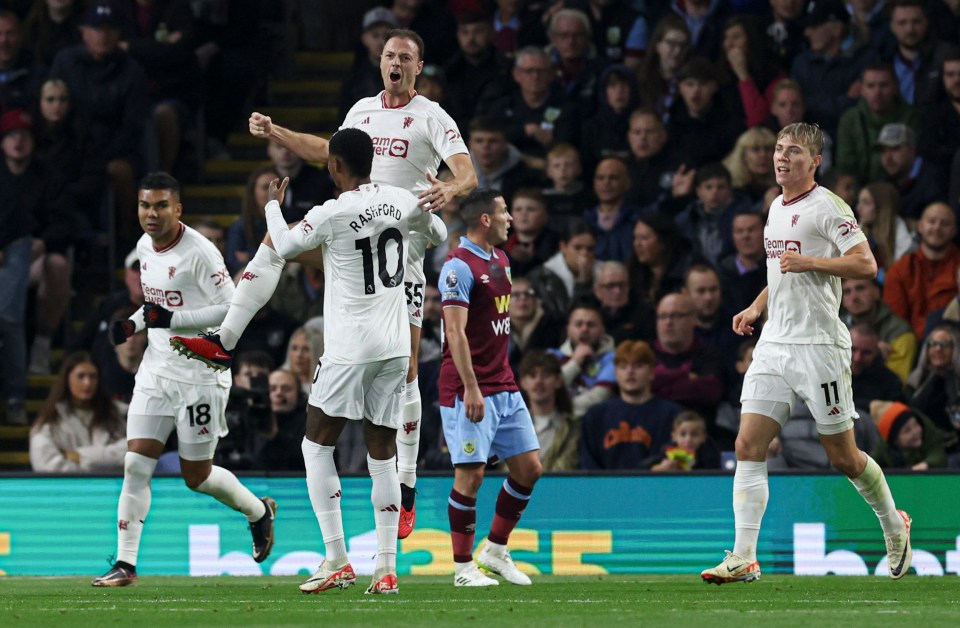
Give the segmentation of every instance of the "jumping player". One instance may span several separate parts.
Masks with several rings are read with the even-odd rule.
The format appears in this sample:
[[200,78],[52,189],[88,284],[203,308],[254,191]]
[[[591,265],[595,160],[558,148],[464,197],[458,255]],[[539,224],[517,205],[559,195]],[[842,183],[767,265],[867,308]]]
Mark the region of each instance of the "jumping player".
[[[515,566],[507,548],[508,537],[517,524],[543,471],[538,455],[539,445],[530,414],[521,396],[509,364],[508,349],[510,330],[509,305],[512,290],[509,261],[504,252],[495,246],[505,242],[511,218],[499,191],[486,189],[473,192],[461,203],[461,214],[468,231],[442,267],[439,283],[443,310],[444,341],[439,390],[443,429],[455,470],[454,483],[448,503],[455,569],[455,586],[492,586],[500,583],[480,572],[478,565],[514,584],[530,585],[532,580]],[[484,477],[485,465],[491,454],[505,460],[510,472],[501,489],[487,541],[475,564],[472,557],[476,523],[476,498]]]
[[798,395],[814,415],[821,442],[833,466],[846,475],[877,515],[885,537],[890,578],[900,579],[911,565],[910,516],[897,509],[883,472],[874,460],[856,446],[853,429],[856,414],[851,389],[851,337],[838,315],[841,296],[840,278],[874,279],[878,265],[850,207],[832,192],[815,184],[813,176],[820,164],[824,137],[818,126],[798,122],[780,130],[775,148],[774,163],[776,178],[784,193],[772,202],[764,235],[766,249],[768,285],[748,308],[733,317],[733,330],[740,335],[752,335],[754,322],[768,309],[768,316],[743,383],[741,423],[736,443],[737,466],[734,479],[733,502],[736,534],[734,548],[717,567],[702,571],[703,581],[719,584],[760,579],[760,569],[756,554],[760,526],[769,496],[766,457],[768,446],[786,422]]
[[[438,105],[418,94],[414,88],[416,78],[423,69],[424,42],[416,32],[399,29],[389,31],[379,66],[385,89],[379,95],[358,101],[347,114],[341,128],[355,127],[363,130],[373,138],[374,156],[371,181],[400,187],[419,195],[421,205],[437,210],[456,197],[465,195],[476,187],[477,179],[467,148],[453,119]],[[407,538],[415,524],[415,488],[420,429],[421,406],[417,375],[420,333],[422,324],[423,259],[427,243],[423,236],[414,234],[407,251],[405,288],[411,336],[410,361],[401,429],[398,433],[397,449],[399,477],[403,494],[399,538]],[[228,365],[238,339],[263,302],[262,294],[271,294],[279,279],[284,261],[262,246],[246,268],[251,281],[240,281],[234,306],[224,320],[217,338],[206,341],[194,339],[188,348],[198,358],[215,367]],[[254,112],[248,121],[251,135],[276,141],[306,160],[325,162],[329,155],[328,141],[321,137],[293,131],[273,123],[270,117]],[[454,177],[445,183],[435,177],[440,163],[445,162]]]
[[180,222],[182,208],[178,181],[163,172],[147,175],[139,185],[138,218],[145,233],[137,243],[145,305],[128,319],[113,322],[110,339],[117,345],[147,327],[149,344],[138,372],[127,419],[128,450],[124,463],[124,478],[118,505],[118,538],[117,561],[107,573],[91,582],[96,587],[115,587],[133,584],[137,577],[135,570],[142,531],[150,506],[152,476],[169,434],[176,428],[182,476],[190,489],[212,496],[247,517],[253,538],[253,557],[258,563],[266,559],[274,543],[273,527],[276,504],[269,496],[258,500],[230,471],[212,464],[217,441],[228,433],[224,413],[232,380],[228,372],[214,373],[198,364],[179,361],[168,347],[173,331],[205,331],[221,323],[234,288],[220,252],[204,236]]

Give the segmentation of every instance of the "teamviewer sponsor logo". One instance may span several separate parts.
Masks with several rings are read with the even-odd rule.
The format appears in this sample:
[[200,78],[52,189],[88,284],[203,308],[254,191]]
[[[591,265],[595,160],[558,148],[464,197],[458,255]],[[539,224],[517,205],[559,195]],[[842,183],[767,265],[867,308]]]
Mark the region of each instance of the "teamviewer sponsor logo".
[[383,137],[376,137],[371,139],[373,140],[374,152],[375,156],[386,156],[400,158],[406,158],[408,154],[409,146],[408,140],[399,138]]

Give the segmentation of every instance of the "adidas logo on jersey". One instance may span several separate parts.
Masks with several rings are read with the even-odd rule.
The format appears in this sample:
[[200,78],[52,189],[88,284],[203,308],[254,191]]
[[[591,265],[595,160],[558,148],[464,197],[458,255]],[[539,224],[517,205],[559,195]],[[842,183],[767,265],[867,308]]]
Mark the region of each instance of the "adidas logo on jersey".
[[841,411],[838,407],[834,406],[830,412],[827,414],[830,416],[835,416],[840,415]]
[[198,431],[198,435],[206,435],[210,433],[207,427],[205,426]]
[[363,125],[371,123],[370,122],[370,117],[368,116],[359,123],[359,124],[363,124]]

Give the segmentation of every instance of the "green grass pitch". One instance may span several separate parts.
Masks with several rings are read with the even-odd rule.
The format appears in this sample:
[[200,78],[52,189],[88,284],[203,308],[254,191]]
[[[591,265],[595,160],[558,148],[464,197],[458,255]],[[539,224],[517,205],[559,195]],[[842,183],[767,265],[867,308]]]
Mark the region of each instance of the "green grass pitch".
[[701,583],[697,576],[659,576],[537,577],[533,587],[502,586],[484,589],[454,588],[451,577],[401,577],[399,596],[364,596],[368,577],[359,577],[355,587],[306,596],[296,589],[301,577],[142,577],[136,586],[119,589],[94,589],[87,578],[30,578],[0,577],[0,626],[133,626],[140,628],[203,626],[369,626],[374,628],[466,626],[589,626],[593,628],[639,626],[765,626],[918,627],[960,626],[960,589],[956,576],[922,578],[911,575],[898,582],[876,577],[803,577],[771,575],[753,583],[718,586]]

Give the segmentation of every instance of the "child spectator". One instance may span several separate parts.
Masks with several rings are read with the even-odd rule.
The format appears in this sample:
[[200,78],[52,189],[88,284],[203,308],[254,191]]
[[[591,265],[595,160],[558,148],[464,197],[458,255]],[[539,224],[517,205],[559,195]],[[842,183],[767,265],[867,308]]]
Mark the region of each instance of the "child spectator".
[[585,211],[596,204],[596,200],[590,190],[583,183],[580,154],[574,146],[564,143],[555,145],[546,155],[546,174],[553,186],[544,190],[549,215],[555,229],[563,233],[563,225],[581,217]]
[[720,469],[720,452],[707,433],[706,420],[696,412],[685,410],[674,418],[670,444],[662,448],[660,460],[650,467],[650,471],[687,471],[695,469]]
[[941,434],[929,419],[920,413],[899,402],[887,402],[879,401],[871,403],[871,412],[882,438],[872,452],[872,456],[882,468],[907,468],[917,471],[946,467],[946,456]]
[[513,276],[525,276],[529,271],[545,262],[559,249],[559,237],[548,225],[550,219],[542,192],[536,188],[522,188],[516,192],[510,205],[510,211],[513,219],[508,240],[502,247],[510,258]]
[[31,430],[30,441],[30,457],[33,470],[39,472],[117,472],[122,470],[127,447],[124,421],[120,406],[109,398],[101,383],[99,370],[87,352],[77,352],[66,357],[47,398]]

